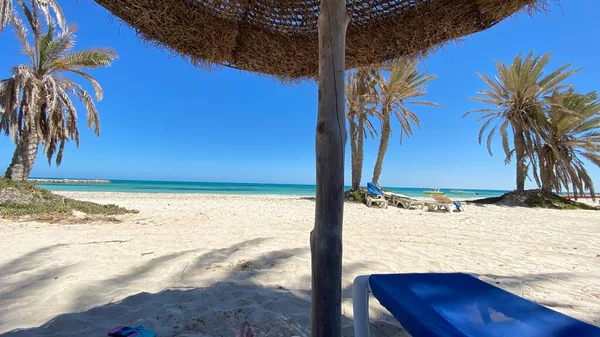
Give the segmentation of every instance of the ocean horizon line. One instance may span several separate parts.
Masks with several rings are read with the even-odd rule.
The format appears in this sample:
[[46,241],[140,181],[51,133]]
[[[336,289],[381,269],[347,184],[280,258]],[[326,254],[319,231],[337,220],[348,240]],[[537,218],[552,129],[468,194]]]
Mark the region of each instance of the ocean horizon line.
[[[33,179],[62,180],[66,179],[81,180],[109,180],[110,184],[86,183],[62,183],[50,184],[44,183],[35,185],[54,191],[102,192],[159,193],[193,193],[216,194],[261,194],[284,195],[299,195],[310,196],[316,194],[316,185],[312,184],[284,183],[229,182],[174,181],[160,180],[143,180],[109,179],[59,178],[36,177]],[[483,197],[498,196],[510,191],[499,189],[465,188],[438,188],[450,196],[465,197]],[[415,197],[424,196],[424,192],[438,187],[404,187],[383,185],[385,189]],[[350,185],[346,185],[344,189],[349,189]]]
[[[40,177],[36,176],[29,179],[65,180],[87,180],[91,181],[96,180],[104,180],[112,182],[143,182],[150,183],[154,182],[161,183],[187,183],[210,184],[237,184],[260,185],[280,185],[316,187],[316,184],[302,183],[285,183],[263,182],[245,182],[223,181],[210,181],[188,180],[169,180],[147,179],[122,179],[100,178],[83,178],[79,177],[75,178],[67,177]],[[448,187],[430,186],[426,187],[420,186],[392,186],[383,184],[383,188],[397,188],[420,189],[426,189],[431,190],[435,189],[448,190],[470,190],[475,191],[479,190],[484,191],[497,191],[510,192],[510,189],[494,188],[484,188],[454,187]],[[344,188],[349,188],[352,186],[345,183]],[[361,187],[366,187],[366,183],[361,183]]]

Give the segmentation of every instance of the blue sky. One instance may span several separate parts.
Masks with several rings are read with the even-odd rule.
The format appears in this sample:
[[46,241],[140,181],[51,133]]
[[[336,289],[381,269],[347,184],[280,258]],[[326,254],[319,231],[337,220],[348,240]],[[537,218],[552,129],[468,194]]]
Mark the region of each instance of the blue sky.
[[[287,183],[315,183],[314,138],[317,104],[317,88],[315,83],[305,82],[295,85],[283,85],[276,81],[256,74],[225,68],[210,71],[194,68],[182,59],[138,41],[133,31],[90,0],[60,1],[69,23],[79,26],[77,48],[107,46],[115,49],[121,55],[112,67],[92,72],[104,88],[105,99],[97,105],[101,115],[101,135],[98,139],[85,126],[85,114],[80,104],[81,144],[78,150],[72,143],[67,148],[61,167],[50,166],[40,154],[31,176],[50,177]],[[584,69],[568,81],[580,91],[599,90],[600,62],[598,58],[600,27],[596,22],[600,4],[597,0],[578,0],[552,4],[549,13],[519,14],[486,31],[466,38],[423,60],[422,69],[439,77],[429,85],[427,99],[443,105],[441,109],[418,106],[414,108],[421,120],[422,129],[401,144],[397,133],[393,133],[380,182],[386,186],[514,189],[514,165],[505,166],[499,140],[494,143],[495,156],[490,157],[485,148],[477,143],[478,126],[474,117],[462,119],[462,113],[480,107],[468,98],[484,87],[476,72],[495,75],[494,61],[510,62],[517,53],[533,50],[537,53],[552,52],[551,69],[569,63]],[[0,78],[9,77],[10,67],[25,61],[11,29],[0,34]],[[378,140],[366,140],[363,184],[370,179],[376,156]],[[10,161],[15,146],[7,136],[0,139],[0,169],[4,170]],[[587,165],[596,183],[600,185],[600,169]],[[346,183],[350,182],[349,147],[347,148]]]

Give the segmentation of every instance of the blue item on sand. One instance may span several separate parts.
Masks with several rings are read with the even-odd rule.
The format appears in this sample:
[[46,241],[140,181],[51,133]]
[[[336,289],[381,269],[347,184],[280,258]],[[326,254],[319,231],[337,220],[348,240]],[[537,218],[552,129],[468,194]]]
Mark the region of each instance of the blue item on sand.
[[456,208],[459,212],[462,211],[462,203],[458,201],[453,201],[453,203],[456,207]]
[[374,183],[370,182],[366,184],[368,185],[367,186],[368,194],[371,195],[384,196],[384,195],[381,189],[377,187]]
[[155,331],[145,329],[143,325],[139,325],[133,328],[131,327],[119,326],[109,330],[108,335],[114,337],[156,337]]
[[356,317],[356,313],[367,303],[365,297],[369,288],[375,297],[401,324],[413,337],[431,337],[435,336],[454,337],[600,337],[600,328],[575,319],[503,290],[467,274],[457,273],[442,274],[432,273],[428,274],[398,274],[359,276],[355,281],[355,299],[355,320],[356,337],[368,337],[368,307],[366,312],[367,324],[363,324],[364,317]]

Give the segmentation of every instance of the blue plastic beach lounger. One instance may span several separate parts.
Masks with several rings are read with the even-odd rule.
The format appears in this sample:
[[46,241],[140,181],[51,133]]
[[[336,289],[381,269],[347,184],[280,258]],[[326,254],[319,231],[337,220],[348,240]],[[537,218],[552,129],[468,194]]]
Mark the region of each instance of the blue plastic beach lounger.
[[503,290],[467,274],[457,273],[442,274],[432,273],[428,274],[396,274],[361,276],[355,279],[353,289],[355,337],[369,337],[369,327],[368,298],[370,292],[400,323],[413,337],[600,337],[600,328],[575,319]]
[[384,194],[381,189],[371,182],[370,182],[368,183],[367,184],[367,190],[369,195],[372,195],[384,198]]

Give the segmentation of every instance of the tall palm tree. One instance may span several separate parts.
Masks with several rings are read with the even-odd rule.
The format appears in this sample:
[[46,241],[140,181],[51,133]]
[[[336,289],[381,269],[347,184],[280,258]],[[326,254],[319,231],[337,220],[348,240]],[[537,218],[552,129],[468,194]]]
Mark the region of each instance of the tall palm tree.
[[[48,24],[53,24],[56,22],[61,29],[66,27],[66,21],[61,8],[58,4],[56,0],[29,0],[29,5],[28,7],[24,0],[0,0],[0,32],[2,32],[9,22],[11,22],[15,14],[13,2],[16,2],[23,11],[26,17],[31,18],[37,18],[37,11],[42,11]],[[55,20],[50,13],[50,9],[54,14]]]
[[378,70],[374,68],[361,68],[353,72],[348,73],[347,81],[345,86],[347,109],[347,118],[349,122],[350,139],[351,147],[352,183],[352,190],[355,191],[359,189],[362,176],[362,171],[364,155],[364,140],[369,134],[372,138],[377,133],[375,128],[369,119],[377,113],[376,109],[377,97],[378,93],[377,88],[377,80],[380,75]]
[[593,183],[584,165],[582,158],[600,167],[600,100],[596,92],[585,94],[577,94],[572,90],[562,93],[554,93],[550,99],[551,105],[547,112],[547,122],[541,134],[542,144],[539,155],[539,165],[542,184],[542,189],[548,191],[555,190],[560,193],[563,187],[570,188],[572,185],[574,194],[582,193],[587,190],[595,197],[595,193]]
[[18,18],[13,18],[16,33],[22,45],[24,53],[29,57],[29,64],[16,66],[12,70],[13,76],[0,82],[0,105],[4,111],[0,119],[0,130],[11,135],[16,143],[16,149],[5,176],[14,180],[26,180],[33,166],[39,144],[44,143],[44,151],[50,162],[55,153],[57,166],[62,160],[64,147],[66,140],[73,140],[79,145],[79,134],[77,126],[77,113],[71,97],[76,97],[82,102],[87,112],[87,126],[94,129],[94,134],[99,135],[100,120],[92,96],[80,85],[67,76],[77,75],[89,81],[95,91],[96,100],[101,100],[103,95],[100,85],[86,70],[109,66],[117,56],[113,50],[102,48],[96,48],[79,51],[72,51],[75,41],[75,29],[71,27],[56,35],[54,25],[50,24],[46,33],[42,35],[37,17],[27,17],[31,29],[33,44],[29,43],[27,30]]
[[405,58],[394,63],[391,67],[389,77],[380,81],[379,86],[380,105],[381,135],[376,164],[374,167],[372,181],[377,185],[382,170],[383,162],[388,146],[391,133],[391,115],[395,115],[400,124],[400,141],[402,142],[404,135],[409,138],[413,132],[412,123],[420,129],[420,123],[418,118],[415,113],[408,109],[406,105],[411,104],[426,105],[439,107],[439,105],[428,101],[413,100],[426,95],[426,83],[434,79],[436,76],[423,74],[417,69],[418,63],[416,60]]
[[[550,60],[550,53],[535,57],[532,51],[523,59],[519,53],[508,67],[504,63],[496,62],[496,66],[498,74],[494,80],[483,74],[478,73],[479,77],[490,87],[477,93],[481,95],[472,99],[495,106],[492,108],[487,108],[466,112],[464,116],[474,113],[484,113],[477,121],[485,121],[480,130],[478,140],[481,145],[483,135],[492,123],[494,124],[487,136],[487,145],[488,151],[492,156],[491,143],[496,131],[500,133],[503,147],[506,157],[504,162],[509,163],[514,152],[516,158],[516,191],[523,191],[527,174],[526,158],[535,153],[535,138],[540,132],[539,123],[544,120],[545,98],[554,92],[564,89],[563,81],[579,70],[566,70],[572,66],[569,64],[561,67],[545,76],[544,69]],[[514,151],[509,146],[508,126],[512,127],[513,135]]]

